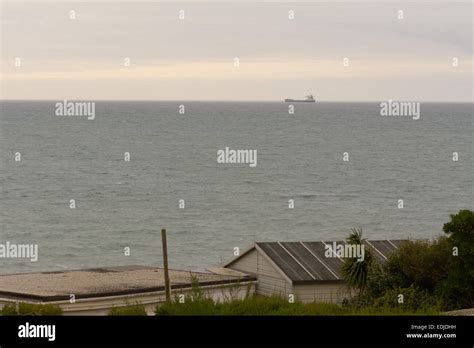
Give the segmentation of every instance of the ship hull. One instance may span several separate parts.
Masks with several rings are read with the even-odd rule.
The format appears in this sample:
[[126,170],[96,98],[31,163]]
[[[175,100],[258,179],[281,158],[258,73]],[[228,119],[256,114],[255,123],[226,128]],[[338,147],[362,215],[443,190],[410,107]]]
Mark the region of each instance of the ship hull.
[[285,102],[298,102],[313,103],[316,101],[314,100],[299,100],[289,99],[285,99]]

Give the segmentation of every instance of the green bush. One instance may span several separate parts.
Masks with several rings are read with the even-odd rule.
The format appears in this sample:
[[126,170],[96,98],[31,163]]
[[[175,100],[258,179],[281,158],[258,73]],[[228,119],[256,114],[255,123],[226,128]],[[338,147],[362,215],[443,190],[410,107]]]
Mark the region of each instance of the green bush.
[[445,280],[440,283],[437,288],[437,294],[443,298],[447,307],[451,309],[468,308],[474,307],[474,212],[467,210],[461,210],[457,215],[451,215],[451,221],[444,225],[443,230],[448,236],[450,250],[449,251],[448,262],[450,266],[448,275]]
[[440,310],[440,300],[434,296],[430,295],[427,291],[417,288],[413,285],[407,288],[398,288],[392,289],[386,292],[383,297],[376,299],[374,305],[379,308],[397,308],[409,311],[421,311]]
[[124,307],[115,307],[110,310],[108,314],[110,316],[146,316],[147,314],[145,308],[141,305],[137,304],[135,305],[131,305]]
[[19,315],[43,316],[47,316],[49,315],[54,316],[58,316],[63,314],[62,310],[59,306],[51,304],[38,304],[26,303],[22,302],[17,304],[8,304],[3,307],[0,311],[0,315],[6,316]]
[[167,302],[157,306],[155,310],[155,314],[160,316],[175,315],[206,315],[216,315],[216,307],[214,301],[211,299],[199,299],[193,300],[189,299],[185,299],[185,303],[180,303],[178,299],[171,302]]
[[9,316],[18,315],[17,309],[15,304],[7,304],[0,310],[0,314],[3,316]]
[[450,270],[450,265],[448,261],[450,251],[448,238],[444,237],[440,237],[433,241],[410,241],[401,246],[398,251],[392,254],[387,261],[384,267],[388,278],[386,281],[394,287],[407,288],[412,286],[432,292],[434,291],[439,282],[446,278]]
[[[392,308],[402,307],[408,310],[422,310],[426,308],[448,310],[474,307],[474,213],[464,209],[455,215],[451,215],[451,221],[445,224],[443,229],[449,235],[439,237],[432,241],[409,241],[400,246],[398,250],[392,254],[384,265],[372,264],[367,275],[366,291],[344,302],[348,306],[354,306],[358,308],[373,306],[377,308],[387,307]],[[403,306],[394,305],[398,294],[404,294],[404,302]]]
[[[376,308],[401,308],[414,311],[429,309],[440,310],[446,310],[451,308],[446,296],[452,296],[452,292],[441,294],[440,287],[448,278],[451,269],[449,240],[445,237],[440,237],[433,241],[410,241],[404,244],[388,258],[387,262],[383,265],[373,264],[368,275],[366,292],[346,301],[346,305],[355,306],[359,308],[372,306]],[[398,303],[398,297],[402,293],[405,302],[402,304]]]

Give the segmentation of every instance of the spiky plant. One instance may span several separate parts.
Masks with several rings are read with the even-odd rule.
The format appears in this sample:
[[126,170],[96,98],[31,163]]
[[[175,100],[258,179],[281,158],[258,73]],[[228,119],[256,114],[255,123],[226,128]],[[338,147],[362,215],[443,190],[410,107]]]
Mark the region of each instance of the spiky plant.
[[[366,290],[368,274],[373,261],[371,250],[364,247],[364,259],[359,261],[357,257],[345,258],[342,270],[343,275],[345,280],[350,287],[356,290],[361,294]],[[362,245],[364,240],[362,236],[363,232],[361,228],[352,228],[349,236],[346,240],[347,243],[353,245]]]

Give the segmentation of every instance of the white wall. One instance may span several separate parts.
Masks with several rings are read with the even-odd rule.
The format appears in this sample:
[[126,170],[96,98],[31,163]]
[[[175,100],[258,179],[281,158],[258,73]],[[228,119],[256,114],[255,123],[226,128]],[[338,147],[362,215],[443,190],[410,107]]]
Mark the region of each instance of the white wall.
[[256,291],[257,294],[266,296],[277,295],[287,296],[287,294],[291,293],[292,286],[275,268],[267,259],[264,255],[262,255],[255,249],[253,249],[226,267],[245,273],[255,275],[257,276],[258,280]]
[[299,285],[294,285],[293,290],[296,298],[304,302],[322,302],[339,303],[345,298],[351,296],[351,291],[344,282],[328,282],[326,283],[322,283]]

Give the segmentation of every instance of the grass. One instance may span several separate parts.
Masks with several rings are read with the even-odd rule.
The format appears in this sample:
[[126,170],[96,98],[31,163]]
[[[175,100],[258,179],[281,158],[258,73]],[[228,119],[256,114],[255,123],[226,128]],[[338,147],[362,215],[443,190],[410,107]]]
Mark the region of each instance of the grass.
[[436,308],[430,308],[416,311],[402,308],[384,307],[373,308],[369,307],[361,308],[329,303],[305,303],[298,301],[291,303],[284,299],[279,297],[261,297],[255,296],[240,300],[232,300],[221,303],[217,303],[208,298],[202,298],[196,299],[188,298],[182,304],[178,301],[174,301],[157,306],[155,310],[155,314],[161,316],[177,316],[181,315],[192,316],[196,315],[211,316],[215,315],[220,316],[303,316],[319,315],[323,316],[334,315],[439,315],[440,313]]
[[[155,314],[159,316],[303,316],[372,315],[394,316],[399,315],[441,315],[440,311],[436,308],[426,308],[422,310],[412,310],[401,307],[359,307],[329,303],[305,303],[298,301],[291,303],[284,299],[276,296],[271,297],[251,296],[244,299],[234,299],[223,302],[217,302],[205,296],[193,297],[187,296],[183,304],[178,299],[158,305],[155,310]],[[62,315],[63,313],[60,307],[52,304],[39,304],[20,303],[5,305],[0,311],[0,315]],[[145,309],[142,305],[136,304],[123,307],[113,307],[107,315],[111,316],[147,316]]]

